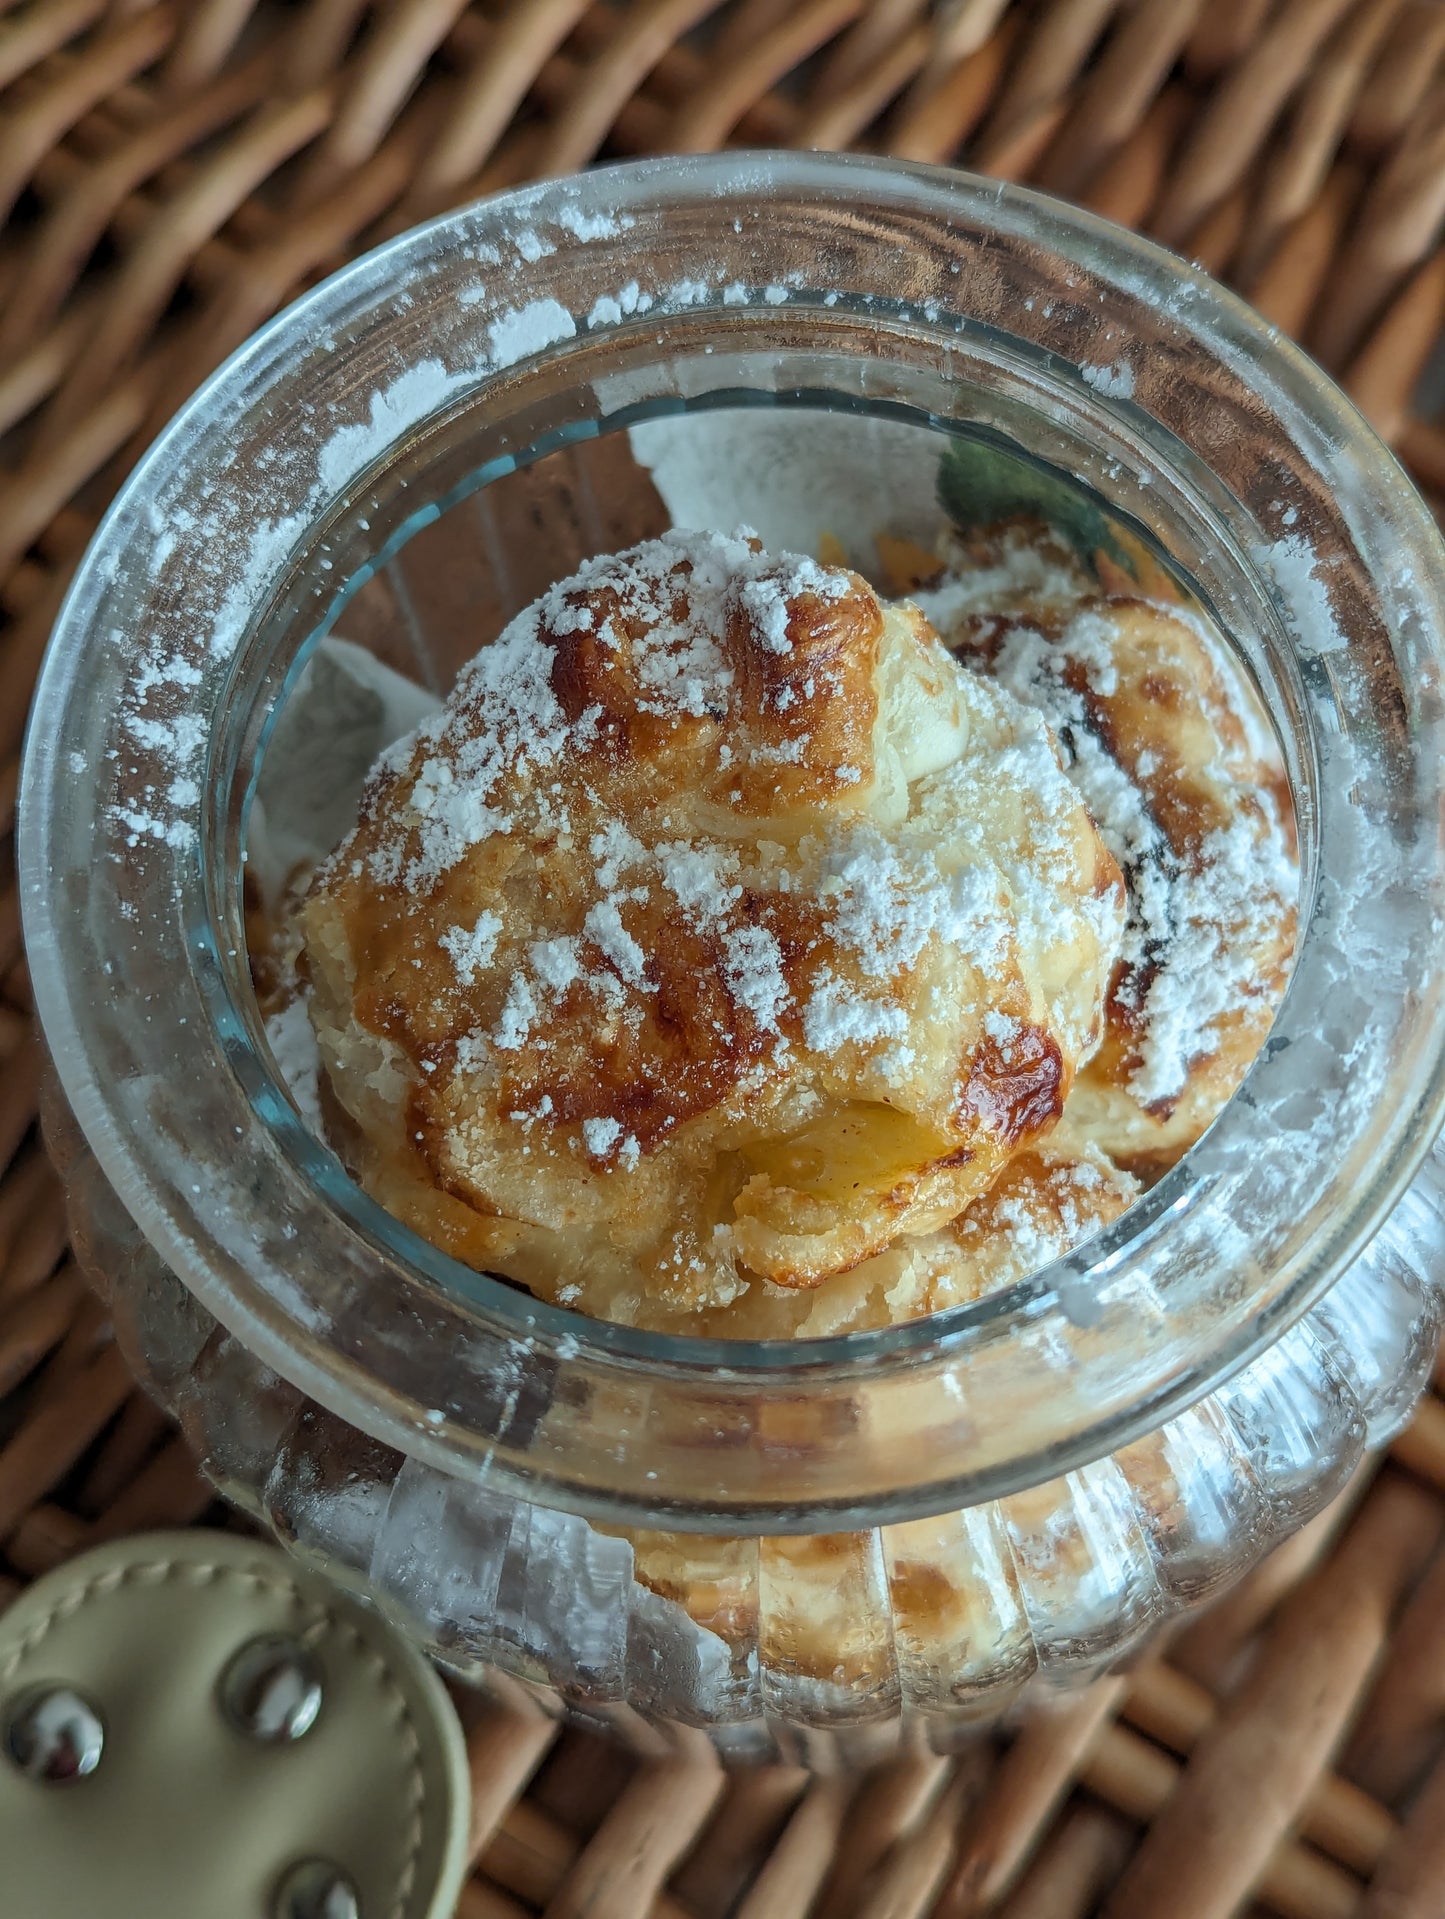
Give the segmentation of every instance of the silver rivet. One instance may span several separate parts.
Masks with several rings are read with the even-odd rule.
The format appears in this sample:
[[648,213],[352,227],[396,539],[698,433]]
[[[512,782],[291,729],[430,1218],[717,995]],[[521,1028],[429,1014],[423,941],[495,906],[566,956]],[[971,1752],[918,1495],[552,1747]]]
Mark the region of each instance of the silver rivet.
[[322,1669],[314,1653],[295,1639],[281,1635],[265,1635],[249,1641],[233,1656],[220,1681],[220,1701],[228,1719],[238,1731],[261,1743],[285,1743],[302,1739],[315,1723],[323,1701]]
[[309,1858],[288,1870],[279,1887],[273,1911],[275,1919],[360,1919],[361,1909],[355,1885],[342,1869],[327,1860]]
[[19,1696],[6,1716],[4,1742],[6,1754],[30,1778],[50,1784],[68,1783],[94,1773],[104,1750],[104,1726],[98,1711],[82,1696],[64,1685],[37,1685]]

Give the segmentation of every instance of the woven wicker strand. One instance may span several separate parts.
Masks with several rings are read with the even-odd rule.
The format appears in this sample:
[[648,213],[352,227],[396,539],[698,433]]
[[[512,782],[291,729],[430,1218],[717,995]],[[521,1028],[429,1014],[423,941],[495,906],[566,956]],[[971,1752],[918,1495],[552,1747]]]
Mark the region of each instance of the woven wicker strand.
[[[0,1608],[38,1575],[95,1542],[156,1525],[226,1524],[181,1440],[132,1386],[67,1247],[60,1191],[35,1134],[39,1075],[11,849],[19,744],[30,686],[65,584],[109,498],[174,407],[254,326],[351,255],[447,205],[603,158],[732,144],[859,148],[1040,183],[1195,255],[1311,349],[1399,451],[1432,506],[1445,506],[1445,425],[1434,418],[1445,311],[1445,5],[1427,0],[533,0],[0,0],[0,936]],[[546,1717],[519,1689],[466,1699],[474,1864],[461,1919],[957,1919],[987,1911],[1012,1919],[1439,1918],[1445,1893],[1445,1373],[1413,1425],[1331,1510],[1140,1667],[953,1759],[909,1758],[859,1781],[772,1767],[730,1777],[685,1733],[639,1760]]]

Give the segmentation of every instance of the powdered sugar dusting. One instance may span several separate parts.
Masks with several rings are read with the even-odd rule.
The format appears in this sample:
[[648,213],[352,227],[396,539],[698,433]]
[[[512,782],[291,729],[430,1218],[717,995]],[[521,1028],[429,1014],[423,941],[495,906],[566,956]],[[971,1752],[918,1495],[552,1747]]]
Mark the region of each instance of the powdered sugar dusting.
[[616,237],[635,225],[634,215],[602,210],[590,211],[575,202],[565,202],[556,210],[556,221],[580,241],[589,242]]
[[862,997],[830,968],[825,968],[819,976],[804,1012],[803,1027],[806,1044],[815,1052],[831,1056],[852,1045],[869,1050],[887,1041],[901,1039],[908,1031],[908,1015],[902,1006],[887,1000]]
[[[519,778],[534,786],[542,772],[591,742],[599,715],[594,708],[569,721],[551,685],[556,653],[550,637],[581,631],[593,615],[578,597],[599,584],[610,588],[631,633],[641,712],[702,718],[725,708],[733,674],[723,651],[730,612],[741,607],[761,646],[776,647],[780,608],[782,643],[786,647],[787,603],[801,592],[831,599],[849,591],[847,577],[796,556],[769,557],[743,537],[671,532],[623,553],[589,561],[527,608],[462,672],[446,709],[390,751],[388,767],[399,772],[415,754],[420,761],[403,819],[370,858],[375,879],[424,892],[480,842],[511,827],[506,795]],[[636,844],[620,822],[606,829],[618,837],[596,850],[605,869],[615,877],[635,855]],[[597,637],[614,648],[621,641],[609,615]],[[768,607],[767,635],[758,633],[753,607]]]
[[[1133,1019],[1140,1036],[1130,1090],[1144,1106],[1176,1100],[1185,1089],[1192,1063],[1209,1051],[1220,1023],[1247,1006],[1254,990],[1248,956],[1266,943],[1297,886],[1293,858],[1268,794],[1258,795],[1264,819],[1238,813],[1186,855],[1176,851],[1153,814],[1146,791],[1122,767],[1100,730],[1089,696],[1105,700],[1119,691],[1115,632],[1106,609],[1081,605],[1053,635],[1022,622],[1005,630],[993,656],[991,677],[1042,713],[1058,738],[1069,776],[1089,807],[1103,838],[1125,874],[1129,904],[1120,953],[1124,968],[1113,998]],[[966,576],[919,601],[984,610],[978,579]],[[1001,566],[1030,589],[1049,578],[1020,545]],[[1145,782],[1154,769],[1151,761],[1139,769]],[[1218,642],[1207,636],[1211,652],[1220,653]]]
[[914,593],[913,599],[940,633],[947,634],[963,617],[1029,610],[1066,614],[1073,611],[1090,586],[1078,566],[1061,550],[1020,532],[1007,534],[1000,540],[998,558],[992,562],[959,564],[932,588]]
[[1318,575],[1315,553],[1302,537],[1291,533],[1269,545],[1256,547],[1253,557],[1263,570],[1274,577],[1280,591],[1293,635],[1303,651],[1313,654],[1335,652],[1348,644],[1335,617],[1326,587]]
[[847,579],[835,571],[828,571],[803,557],[788,555],[782,564],[758,577],[742,581],[737,595],[757,642],[767,651],[780,655],[790,652],[789,625],[789,601],[806,592],[830,600],[848,591]]
[[366,421],[337,429],[320,452],[317,469],[319,489],[326,496],[338,495],[356,475],[377,460],[418,420],[443,407],[464,384],[435,358],[427,358],[406,369],[393,382],[371,393]]
[[459,980],[464,986],[469,985],[491,964],[502,925],[500,915],[484,910],[471,928],[453,927],[440,934],[439,942],[453,960]]
[[576,325],[571,313],[555,299],[548,298],[532,302],[523,308],[510,311],[491,323],[488,328],[493,364],[500,369],[504,369],[557,343],[575,337]]
[[585,931],[626,985],[638,988],[647,986],[647,957],[642,948],[625,927],[617,903],[610,898],[591,905],[584,919]]
[[1035,1271],[1089,1239],[1137,1195],[1137,1183],[1092,1148],[1085,1148],[1081,1155],[1045,1165],[1037,1179],[1019,1191],[992,1196],[954,1222],[950,1230],[964,1252],[988,1258],[993,1286],[1000,1286]]
[[1135,384],[1134,368],[1121,359],[1109,364],[1099,365],[1084,363],[1080,365],[1079,372],[1086,383],[1107,397],[1128,399],[1133,395]]
[[764,1032],[778,1032],[778,1015],[790,1003],[791,997],[782,969],[782,952],[775,935],[764,927],[747,924],[729,933],[724,940],[725,977],[736,1003],[745,1008]]

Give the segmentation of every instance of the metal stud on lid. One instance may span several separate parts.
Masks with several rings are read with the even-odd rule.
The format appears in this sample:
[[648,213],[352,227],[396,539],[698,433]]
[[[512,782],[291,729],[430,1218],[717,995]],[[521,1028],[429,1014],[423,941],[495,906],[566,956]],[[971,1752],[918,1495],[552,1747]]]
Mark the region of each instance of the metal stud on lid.
[[340,1868],[325,1859],[311,1859],[300,1862],[288,1871],[279,1886],[272,1919],[361,1919],[360,1901],[354,1884]]
[[94,1773],[104,1750],[104,1726],[98,1711],[79,1693],[60,1684],[33,1686],[20,1695],[5,1716],[4,1749],[11,1761],[30,1778],[49,1784],[67,1784]]
[[227,1665],[220,1682],[219,1695],[227,1720],[244,1735],[266,1745],[300,1741],[314,1726],[323,1702],[323,1673],[316,1655],[300,1641],[283,1635],[267,1634],[245,1643]]

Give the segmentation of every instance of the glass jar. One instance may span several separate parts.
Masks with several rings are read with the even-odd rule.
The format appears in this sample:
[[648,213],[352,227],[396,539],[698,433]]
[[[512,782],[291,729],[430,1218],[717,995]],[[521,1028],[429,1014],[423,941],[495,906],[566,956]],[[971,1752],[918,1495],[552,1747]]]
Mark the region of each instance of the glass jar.
[[[405,235],[321,285],[251,340],[191,401],[141,463],[100,529],[64,607],[41,678],[25,772],[20,854],[35,991],[59,1086],[49,1130],[69,1186],[76,1243],[140,1378],[182,1421],[216,1485],[300,1553],[366,1585],[455,1673],[503,1670],[600,1721],[703,1725],[727,1752],[863,1758],[910,1737],[942,1746],[1031,1687],[1085,1680],[1231,1579],[1312,1514],[1410,1413],[1440,1329],[1443,1165],[1428,1156],[1442,1117],[1442,547],[1427,513],[1369,427],[1305,357],[1206,276],[1139,238],[1028,192],[922,167],[814,155],[724,156],[626,166],[485,202]],[[331,625],[437,690],[505,616],[578,558],[653,531],[648,488],[614,482],[628,427],[766,413],[783,450],[795,410],[836,417],[836,456],[767,466],[772,495],[845,516],[874,460],[880,499],[912,482],[879,448],[969,436],[1101,500],[1182,575],[1233,645],[1276,724],[1300,821],[1302,931],[1292,982],[1262,1056],[1212,1129],[1117,1225],[1027,1281],[938,1317],[833,1339],[771,1344],[689,1341],[586,1320],[449,1261],[373,1205],[292,1106],[267,1042],[247,967],[242,884],[249,811],[276,716]],[[660,1537],[686,1571],[681,1587],[656,1574]]]

